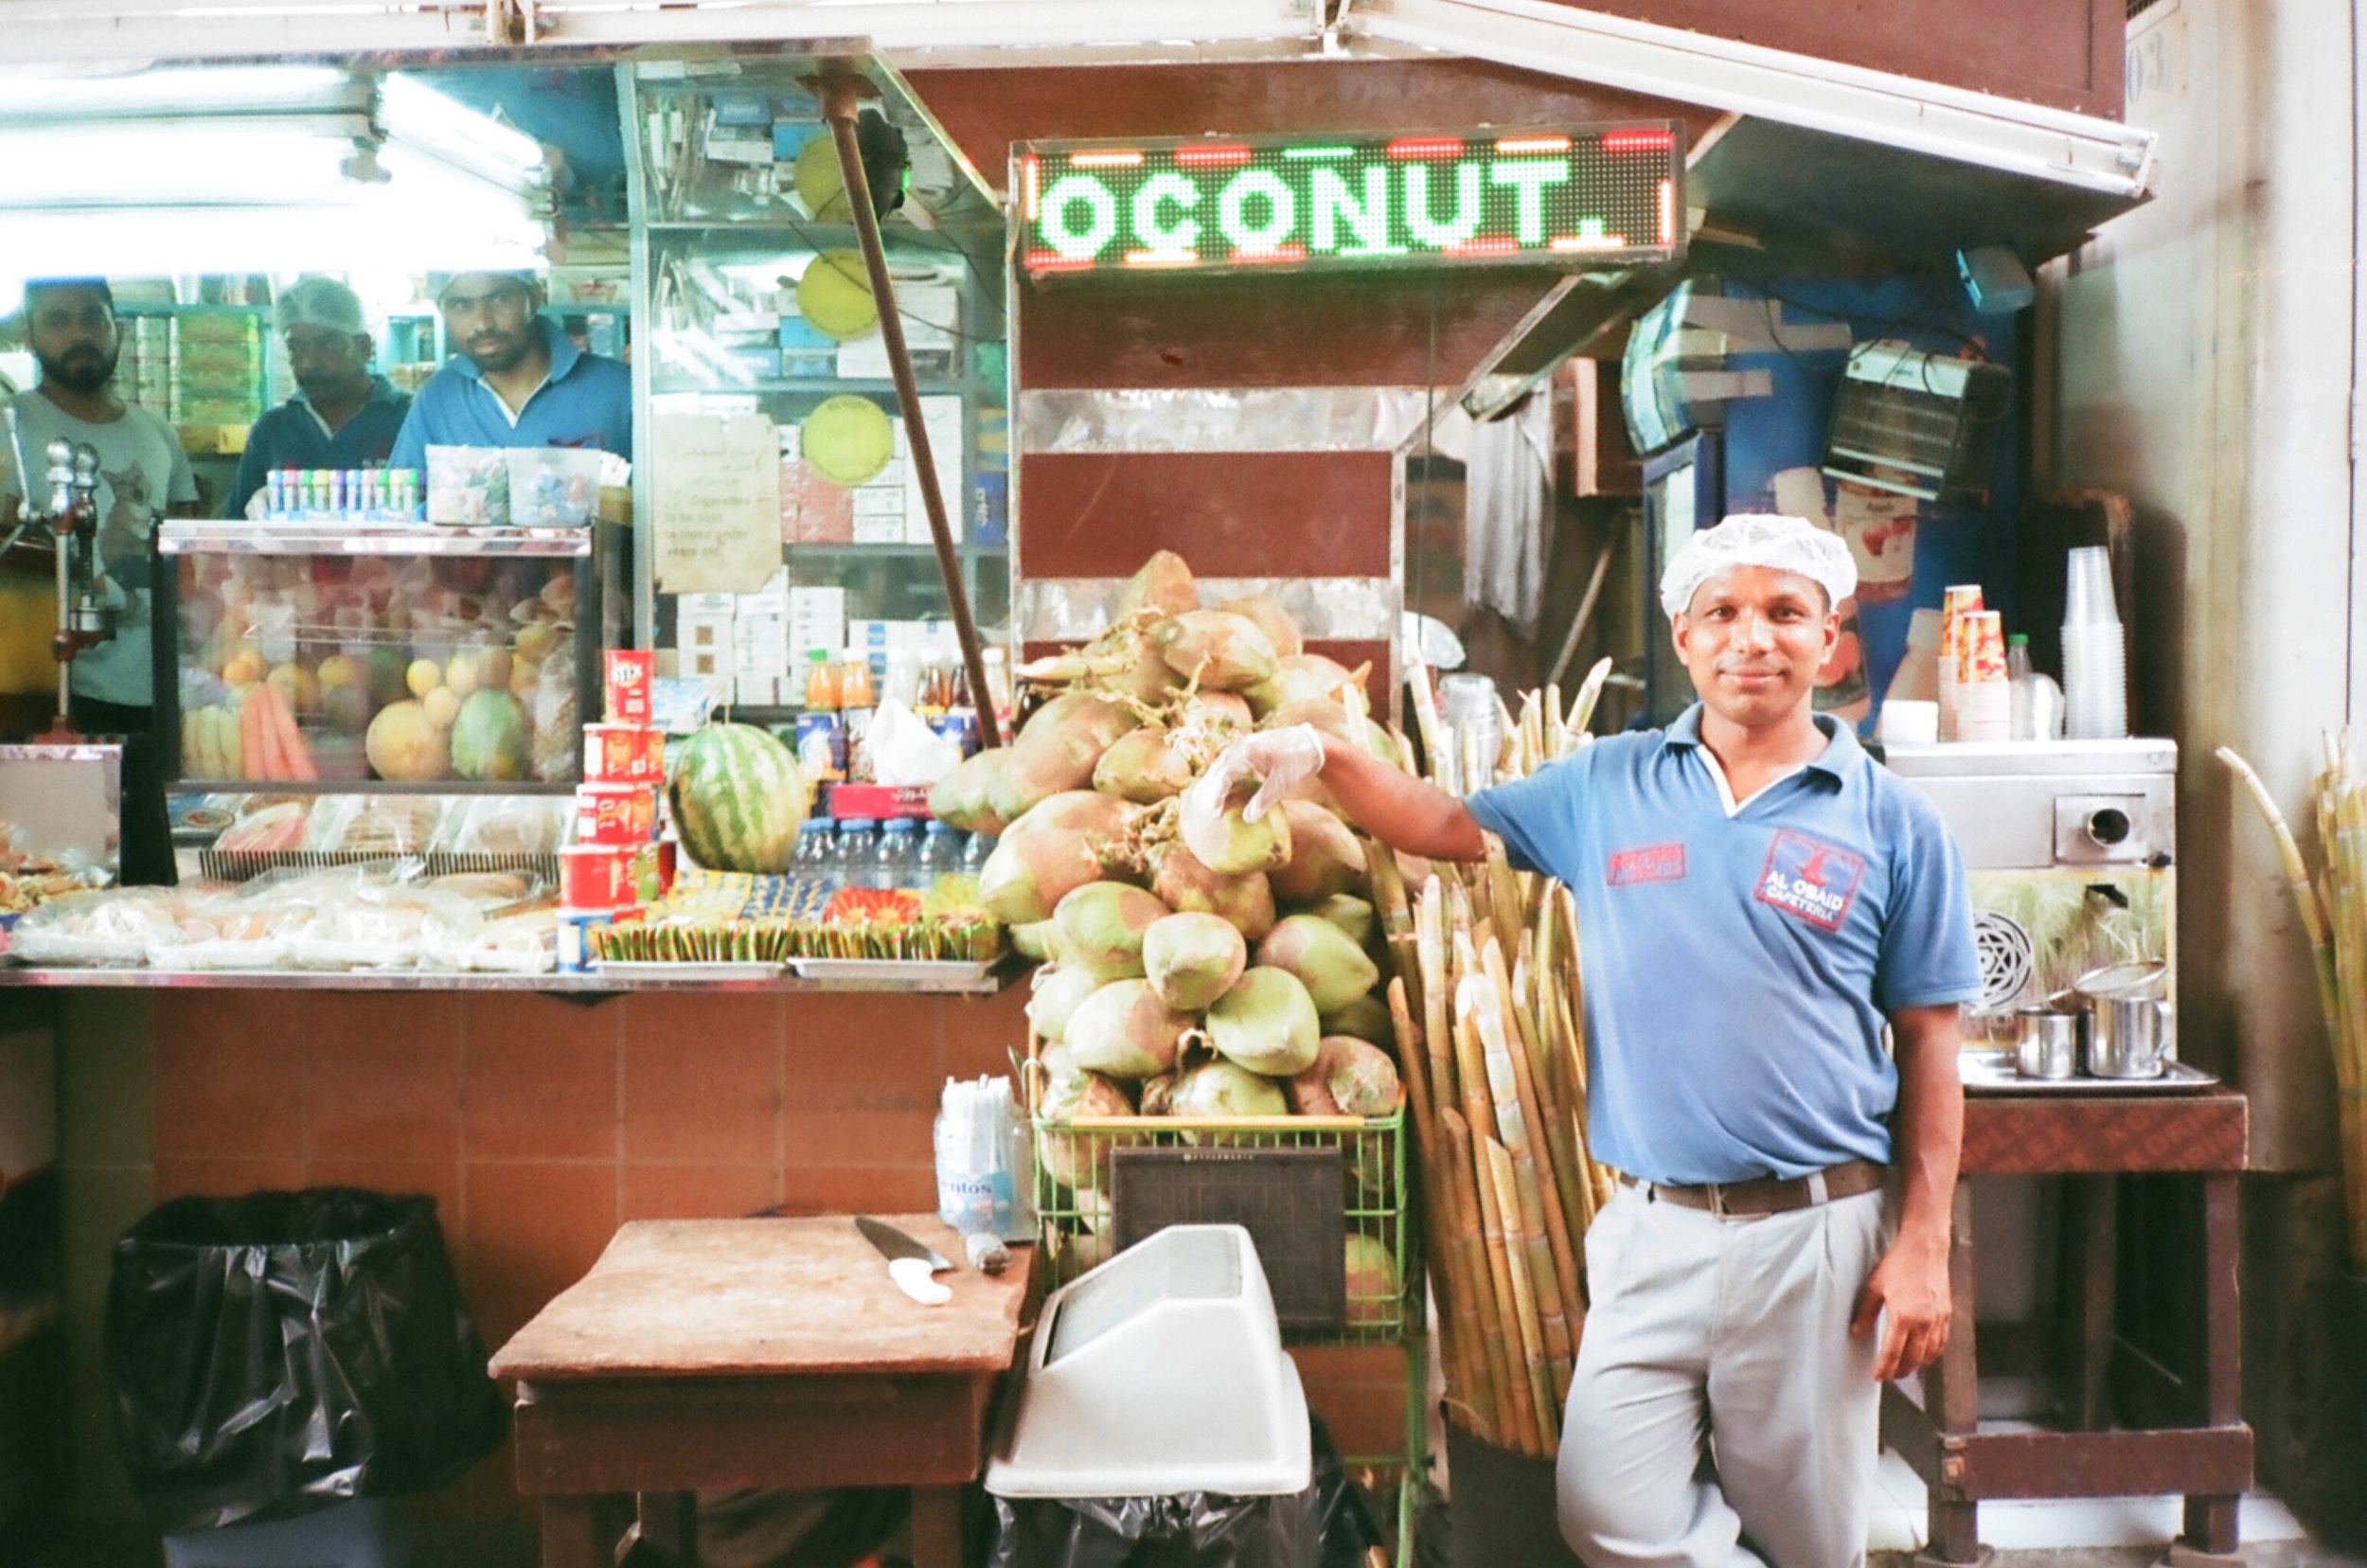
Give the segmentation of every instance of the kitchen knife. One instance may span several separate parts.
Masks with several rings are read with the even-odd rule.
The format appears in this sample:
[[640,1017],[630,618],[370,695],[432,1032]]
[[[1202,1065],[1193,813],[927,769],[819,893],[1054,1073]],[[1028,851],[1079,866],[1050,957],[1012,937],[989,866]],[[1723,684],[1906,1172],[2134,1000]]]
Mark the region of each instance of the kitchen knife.
[[949,1260],[899,1229],[866,1216],[856,1216],[854,1221],[859,1231],[887,1261],[890,1278],[906,1294],[922,1306],[940,1306],[951,1300],[952,1291],[932,1278],[934,1273],[954,1267]]

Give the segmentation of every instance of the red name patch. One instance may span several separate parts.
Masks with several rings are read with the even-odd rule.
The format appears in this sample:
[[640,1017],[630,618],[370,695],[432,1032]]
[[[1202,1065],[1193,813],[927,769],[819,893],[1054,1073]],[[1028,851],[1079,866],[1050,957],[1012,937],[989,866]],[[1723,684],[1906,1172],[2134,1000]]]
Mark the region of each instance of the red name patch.
[[1682,843],[1665,843],[1636,847],[1615,852],[1609,858],[1605,880],[1609,886],[1624,886],[1646,882],[1682,880],[1686,875],[1685,848]]

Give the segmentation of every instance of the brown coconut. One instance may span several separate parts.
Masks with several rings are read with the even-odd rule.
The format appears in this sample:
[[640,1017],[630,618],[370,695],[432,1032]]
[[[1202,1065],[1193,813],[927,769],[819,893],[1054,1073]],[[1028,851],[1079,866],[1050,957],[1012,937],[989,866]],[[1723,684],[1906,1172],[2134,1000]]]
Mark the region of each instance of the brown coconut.
[[1066,1021],[1062,1042],[1078,1067],[1120,1079],[1136,1080],[1173,1070],[1184,1033],[1193,1026],[1191,1016],[1169,1009],[1146,980],[1131,977],[1104,985],[1084,999]]
[[1200,1012],[1237,982],[1247,964],[1247,945],[1239,931],[1220,916],[1197,912],[1174,913],[1153,923],[1143,935],[1140,952],[1147,980],[1166,1005],[1179,1012]]
[[1202,690],[1195,693],[1193,701],[1202,708],[1204,717],[1213,717],[1221,722],[1232,723],[1243,729],[1254,728],[1255,718],[1246,699],[1237,693]]
[[1205,1024],[1210,1042],[1221,1057],[1254,1073],[1285,1078],[1295,1076],[1314,1061],[1321,1037],[1318,1012],[1305,986],[1288,971],[1267,967],[1253,967],[1207,1009]]
[[[1038,1134],[1038,1162],[1058,1183],[1069,1188],[1099,1190],[1107,1185],[1110,1148],[1124,1137],[1095,1132],[1060,1131],[1056,1126]],[[1042,1121],[1064,1125],[1081,1116],[1123,1116],[1134,1114],[1133,1103],[1118,1084],[1100,1075],[1077,1069],[1050,1079],[1040,1107]]]
[[1272,645],[1256,623],[1241,615],[1219,610],[1194,610],[1175,615],[1159,627],[1162,654],[1170,668],[1206,689],[1237,692],[1270,679],[1277,661]]
[[1224,602],[1216,608],[1241,615],[1255,622],[1266,635],[1279,660],[1289,660],[1303,652],[1303,638],[1298,625],[1271,595],[1257,594]]
[[1256,947],[1256,965],[1291,973],[1305,987],[1318,1012],[1336,1011],[1369,992],[1379,977],[1374,962],[1334,924],[1315,915],[1296,915],[1282,919]]
[[1102,877],[1102,850],[1120,827],[1129,809],[1122,801],[1078,790],[1052,795],[1010,824],[1002,834],[980,874],[980,897],[985,908],[1000,921],[1014,927],[1049,919],[1059,900],[1072,891]]
[[1073,890],[1061,898],[1053,916],[1065,961],[1084,968],[1103,983],[1144,974],[1143,944],[1145,931],[1169,913],[1167,907],[1150,893],[1126,883],[1095,880]]
[[1363,1040],[1342,1036],[1326,1036],[1320,1040],[1315,1062],[1292,1078],[1288,1088],[1294,1112],[1307,1115],[1384,1116],[1397,1108],[1401,1089],[1395,1065],[1386,1055]]
[[1137,726],[1138,720],[1130,706],[1109,696],[1088,691],[1074,691],[1056,698],[1036,711],[1023,727],[1013,745],[1018,766],[1039,768],[1042,781],[1051,785],[1049,793],[1085,788],[1100,757],[1115,740]]
[[1173,911],[1216,914],[1235,926],[1247,941],[1255,942],[1271,930],[1277,917],[1268,877],[1262,872],[1225,877],[1198,860],[1183,844],[1171,841],[1150,851],[1151,891]]
[[1332,811],[1311,801],[1287,800],[1278,809],[1290,827],[1290,859],[1268,873],[1275,897],[1282,905],[1303,907],[1364,885],[1367,868],[1361,846],[1354,833]]
[[1198,608],[1199,593],[1191,569],[1182,557],[1165,549],[1154,552],[1122,589],[1114,614],[1122,619],[1141,610],[1153,609],[1164,615],[1173,615]]
[[1095,791],[1142,804],[1151,804],[1181,793],[1195,776],[1186,758],[1173,744],[1173,733],[1145,726],[1119,739],[1103,755],[1092,775]]

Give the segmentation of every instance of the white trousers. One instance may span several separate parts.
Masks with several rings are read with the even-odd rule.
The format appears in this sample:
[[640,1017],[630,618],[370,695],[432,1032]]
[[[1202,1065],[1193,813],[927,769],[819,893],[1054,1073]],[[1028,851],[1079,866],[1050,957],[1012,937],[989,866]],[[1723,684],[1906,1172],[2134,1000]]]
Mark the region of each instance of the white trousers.
[[1846,1330],[1859,1293],[1895,1231],[1894,1204],[1881,1190],[1766,1218],[1728,1219],[1647,1196],[1648,1188],[1623,1186],[1588,1231],[1586,1249],[1591,1302],[1569,1397],[1557,1468],[1560,1531],[1588,1568],[1861,1568],[1865,1556],[1878,1443],[1878,1386],[1872,1376],[1878,1335],[1854,1339]]

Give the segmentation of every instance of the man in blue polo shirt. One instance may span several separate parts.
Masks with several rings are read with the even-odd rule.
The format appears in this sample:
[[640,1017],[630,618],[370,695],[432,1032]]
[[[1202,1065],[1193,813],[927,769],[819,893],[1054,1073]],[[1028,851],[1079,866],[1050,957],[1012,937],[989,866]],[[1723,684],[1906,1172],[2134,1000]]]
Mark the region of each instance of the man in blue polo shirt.
[[1661,588],[1676,648],[1701,700],[1667,729],[1607,737],[1527,778],[1458,800],[1304,726],[1242,741],[1211,770],[1217,798],[1241,775],[1265,779],[1252,811],[1318,770],[1340,806],[1385,844],[1432,858],[1477,860],[1493,831],[1518,865],[1549,872],[1572,887],[1580,912],[1593,1153],[1624,1178],[1585,1238],[1590,1306],[1562,1430],[1558,1481],[1561,1531],[1589,1567],[1834,1568],[1864,1561],[1882,1383],[1936,1360],[1949,1331],[1950,1217],[1962,1126],[1957,1007],[1980,989],[1962,862],[1934,808],[1862,753],[1850,729],[1812,711],[1814,678],[1840,633],[1834,607],[1856,586],[1844,543],[1802,519],[1740,515],[1693,537],[1671,561]]
[[566,446],[631,455],[632,375],[623,364],[578,349],[557,324],[541,315],[543,293],[533,276],[514,273],[462,273],[446,279],[437,296],[449,339],[460,352],[422,385],[393,448],[390,467],[423,470],[429,445],[496,447]]
[[298,390],[285,404],[265,414],[251,429],[223,516],[247,516],[252,499],[264,488],[268,472],[284,469],[354,470],[384,467],[412,400],[369,369],[375,349],[362,300],[343,283],[324,276],[299,278],[275,303],[275,324],[281,334]]

